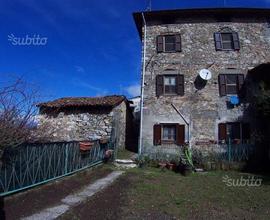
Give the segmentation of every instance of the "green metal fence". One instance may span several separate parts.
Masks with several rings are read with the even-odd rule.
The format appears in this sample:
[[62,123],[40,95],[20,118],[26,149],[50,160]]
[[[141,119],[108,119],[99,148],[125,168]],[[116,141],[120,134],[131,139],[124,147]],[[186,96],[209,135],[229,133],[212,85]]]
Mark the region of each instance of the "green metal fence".
[[255,145],[253,144],[232,144],[228,143],[230,144],[223,144],[219,145],[219,150],[218,154],[221,160],[232,161],[238,162],[241,161],[245,161],[249,160],[252,155],[254,154],[255,150]]
[[37,144],[32,144],[22,145],[15,148],[7,149],[4,154],[2,167],[0,173],[0,196],[4,196],[15,192],[21,190],[41,184],[64,176],[95,165],[102,163],[108,144],[100,144],[99,141],[94,141],[94,145],[88,151],[80,151],[79,142],[64,142]]

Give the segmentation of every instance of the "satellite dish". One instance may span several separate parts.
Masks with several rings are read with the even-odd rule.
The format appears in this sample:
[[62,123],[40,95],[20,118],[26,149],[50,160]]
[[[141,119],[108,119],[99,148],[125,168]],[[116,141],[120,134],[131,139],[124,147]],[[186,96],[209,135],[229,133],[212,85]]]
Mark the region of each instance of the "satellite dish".
[[200,70],[199,75],[203,80],[207,80],[206,81],[211,79],[212,75],[212,73],[207,69],[203,69],[201,70]]

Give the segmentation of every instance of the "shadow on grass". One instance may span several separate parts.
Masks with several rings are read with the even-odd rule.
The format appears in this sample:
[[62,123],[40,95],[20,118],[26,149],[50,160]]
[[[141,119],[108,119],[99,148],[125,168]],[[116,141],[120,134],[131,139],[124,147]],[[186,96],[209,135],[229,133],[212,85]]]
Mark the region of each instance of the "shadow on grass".
[[2,197],[0,197],[0,218],[1,220],[5,220],[6,219],[4,207],[4,198]]

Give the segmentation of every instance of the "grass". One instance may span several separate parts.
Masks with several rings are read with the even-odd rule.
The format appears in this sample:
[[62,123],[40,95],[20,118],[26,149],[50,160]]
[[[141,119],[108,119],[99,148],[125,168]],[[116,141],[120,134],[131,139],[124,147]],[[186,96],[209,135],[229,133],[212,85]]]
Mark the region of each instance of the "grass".
[[206,173],[195,173],[189,176],[184,177],[171,171],[162,171],[156,168],[148,168],[144,169],[134,169],[127,172],[131,182],[130,186],[127,190],[128,201],[126,210],[132,210],[137,213],[144,212],[158,212],[179,218],[190,219],[199,219],[203,218],[210,219],[227,219],[228,217],[234,219],[268,219],[270,214],[270,182],[268,177],[258,176],[255,178],[263,178],[262,185],[258,187],[239,186],[231,187],[227,186],[223,179],[225,175],[233,179],[240,179],[242,175],[246,179],[253,174],[249,174],[229,171],[223,172],[219,171]]
[[125,149],[120,149],[122,150],[118,150],[117,153],[117,159],[130,159],[135,153],[132,152]]

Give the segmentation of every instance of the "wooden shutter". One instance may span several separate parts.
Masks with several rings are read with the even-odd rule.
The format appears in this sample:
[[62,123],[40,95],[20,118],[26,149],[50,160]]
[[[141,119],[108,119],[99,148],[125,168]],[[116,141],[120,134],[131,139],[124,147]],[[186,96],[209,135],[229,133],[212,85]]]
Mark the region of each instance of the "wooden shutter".
[[157,75],[156,78],[156,93],[157,97],[158,97],[163,94],[164,83],[164,79],[163,75]]
[[234,47],[234,50],[240,50],[240,44],[238,34],[237,32],[233,32],[232,34]]
[[226,128],[226,124],[225,123],[221,123],[219,124],[218,125],[218,132],[219,140],[226,140],[227,134]]
[[226,94],[226,75],[222,74],[220,74],[219,77],[219,88],[220,96],[225,96]]
[[179,145],[184,145],[185,141],[185,125],[183,125],[177,124],[176,127],[176,144]]
[[220,50],[222,50],[222,44],[221,33],[214,33],[215,47],[217,51]]
[[238,88],[237,87],[238,91],[238,94],[242,96],[244,96],[243,86],[244,82],[244,75],[242,74],[238,74],[237,86]]
[[164,49],[163,44],[163,36],[157,36],[157,41],[156,39],[157,43],[157,51],[158,53],[163,52],[163,47]]
[[175,48],[176,52],[181,52],[181,35],[175,35]]
[[177,94],[183,96],[184,94],[184,75],[179,75],[181,74],[177,75],[176,80],[176,81],[177,89],[176,87]]
[[155,124],[153,130],[153,143],[156,147],[156,145],[161,145],[161,125],[159,124]]

